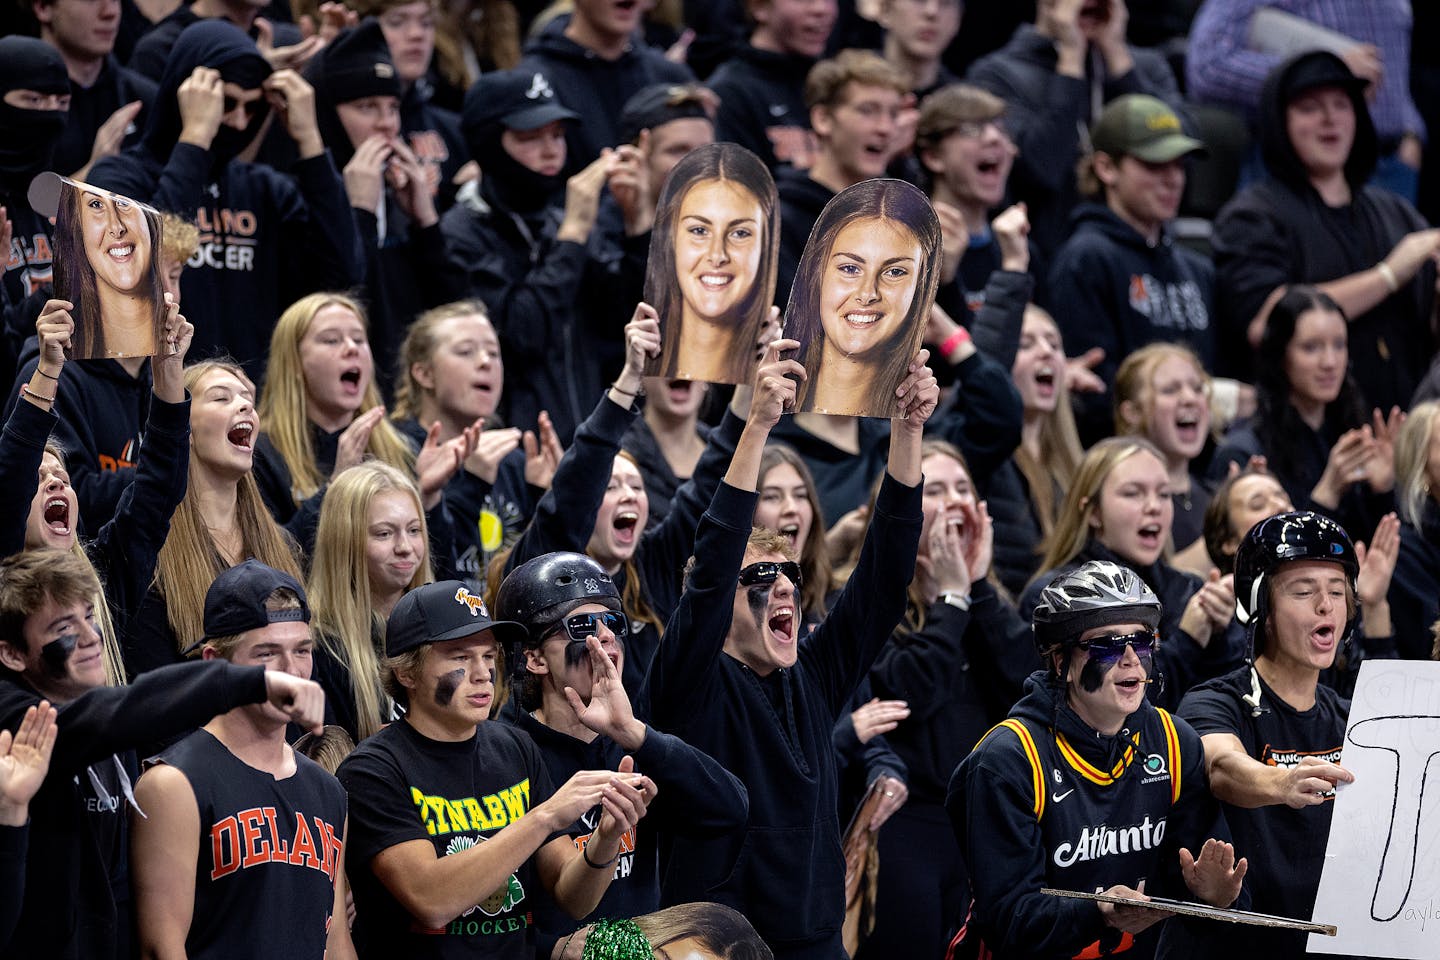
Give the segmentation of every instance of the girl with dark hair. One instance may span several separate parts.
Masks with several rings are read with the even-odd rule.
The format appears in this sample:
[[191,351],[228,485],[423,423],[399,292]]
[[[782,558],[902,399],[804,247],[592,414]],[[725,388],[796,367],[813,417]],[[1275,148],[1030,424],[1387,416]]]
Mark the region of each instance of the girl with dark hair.
[[892,391],[904,379],[924,335],[926,319],[938,285],[941,236],[938,219],[921,191],[899,180],[869,180],[848,188],[828,203],[816,223],[800,261],[787,313],[787,335],[801,343],[797,356],[811,376],[799,389],[796,410],[848,415],[891,416],[898,405]]
[[152,268],[160,247],[162,228],[159,212],[99,188],[66,183],[61,190],[54,243],[56,290],[63,290],[76,305],[78,317],[70,355],[77,358],[152,356],[162,351],[166,309],[160,271]]
[[647,372],[667,378],[743,384],[749,382],[754,362],[752,346],[758,342],[772,302],[778,252],[778,204],[775,185],[767,169],[753,154],[732,144],[711,144],[693,150],[671,171],[656,214],[646,288],[664,296],[656,305],[666,334],[658,364]]
[[1211,477],[1224,478],[1232,462],[1243,467],[1252,456],[1263,456],[1297,509],[1320,511],[1338,520],[1349,530],[1369,530],[1389,508],[1394,483],[1393,442],[1404,416],[1395,407],[1387,420],[1377,409],[1367,424],[1364,405],[1349,371],[1349,321],[1337,301],[1316,287],[1299,285],[1288,288],[1270,312],[1258,351],[1257,412],[1252,421],[1229,432],[1211,464]]

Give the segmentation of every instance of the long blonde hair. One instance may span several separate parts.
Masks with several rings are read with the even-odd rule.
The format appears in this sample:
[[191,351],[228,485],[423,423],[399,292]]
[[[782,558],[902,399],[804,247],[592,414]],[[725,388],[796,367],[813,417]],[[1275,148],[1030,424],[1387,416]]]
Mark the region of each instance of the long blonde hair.
[[1397,511],[1405,522],[1418,528],[1422,521],[1425,502],[1432,494],[1427,477],[1427,470],[1430,441],[1440,410],[1440,402],[1429,401],[1418,405],[1411,410],[1396,439],[1394,456],[1395,470],[1395,498]]
[[372,639],[374,629],[382,623],[375,611],[367,564],[367,548],[370,506],[379,494],[400,491],[412,497],[427,548],[425,561],[418,565],[406,590],[434,581],[428,546],[429,534],[419,492],[406,474],[380,461],[367,461],[342,472],[328,487],[320,514],[307,592],[317,641],[348,669],[356,707],[358,737],[364,739],[382,728],[383,693],[381,687],[379,654]]
[[[1120,364],[1115,375],[1113,397],[1115,432],[1117,436],[1145,435],[1149,418],[1154,402],[1154,381],[1156,370],[1166,359],[1177,358],[1190,364],[1200,377],[1207,400],[1211,390],[1211,378],[1200,359],[1193,350],[1183,345],[1169,342],[1155,342],[1146,345],[1128,355]],[[1141,411],[1139,422],[1131,421],[1122,409],[1127,401],[1135,404]]]
[[[1039,432],[1039,457],[1033,457],[1022,445],[1015,450],[1013,457],[1016,466],[1026,481],[1042,535],[1048,538],[1053,532],[1059,512],[1057,492],[1062,499],[1070,486],[1085,450],[1080,442],[1072,408],[1068,384],[1061,378],[1061,387],[1057,392],[1055,410],[1042,421]],[[1031,303],[1025,309],[1026,314],[1046,322],[1060,335],[1058,326],[1049,312]]]
[[[438,346],[438,332],[441,325],[450,320],[462,317],[479,316],[492,326],[487,307],[479,299],[468,299],[442,305],[421,313],[411,324],[400,348],[395,375],[395,392],[391,415],[393,420],[419,419],[427,390],[412,374],[414,366],[431,364]],[[491,424],[488,417],[485,425]]]
[[1065,498],[1053,533],[1046,539],[1044,555],[1040,565],[1041,571],[1053,570],[1070,562],[1080,553],[1092,534],[1090,520],[1098,513],[1101,489],[1112,470],[1122,462],[1139,453],[1150,453],[1162,466],[1165,462],[1163,455],[1148,439],[1138,437],[1111,437],[1100,440],[1087,451],[1079,466]]
[[[101,635],[107,686],[121,686],[125,684],[127,675],[108,600],[104,592],[102,580],[77,535],[67,551],[85,563],[93,576],[98,588],[91,600],[97,629]],[[65,450],[55,440],[47,440],[43,453],[53,456],[63,466],[66,462]]]
[[[340,306],[352,312],[368,330],[368,321],[362,306],[350,297],[337,293],[317,293],[303,297],[285,310],[272,333],[265,384],[258,402],[259,426],[274,445],[290,473],[293,497],[297,503],[315,494],[327,480],[317,466],[308,409],[308,393],[300,353],[300,343],[320,311],[331,306]],[[407,471],[413,471],[414,455],[402,434],[389,422],[382,419],[371,432],[366,450],[370,455]],[[372,357],[371,375],[358,412],[362,413],[382,404],[375,382]]]
[[[155,585],[165,599],[167,621],[177,640],[177,649],[181,651],[203,636],[203,611],[205,595],[216,576],[231,565],[220,553],[201,512],[196,495],[200,467],[193,453],[194,438],[192,433],[187,493],[176,509],[156,566]],[[241,536],[241,555],[233,560],[253,559],[302,579],[297,547],[265,507],[252,473],[247,471],[237,482],[235,515]],[[185,372],[186,389],[193,395],[198,393],[201,381],[214,372],[226,372],[248,385],[249,379],[240,366],[226,361],[209,360],[190,365]]]

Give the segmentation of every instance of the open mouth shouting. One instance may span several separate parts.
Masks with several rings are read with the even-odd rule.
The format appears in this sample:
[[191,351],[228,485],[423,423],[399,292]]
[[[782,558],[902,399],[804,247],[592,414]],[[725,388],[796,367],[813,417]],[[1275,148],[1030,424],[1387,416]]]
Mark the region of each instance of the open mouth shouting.
[[1163,546],[1164,538],[1164,531],[1162,525],[1156,521],[1141,525],[1137,531],[1137,541],[1142,551],[1158,553]]
[[767,630],[772,640],[783,647],[787,646],[793,643],[795,639],[795,627],[794,606],[787,600],[784,604],[772,609],[766,621]]
[[45,500],[42,510],[42,518],[47,530],[55,536],[65,538],[72,534],[71,505],[69,499],[62,495],[54,495]]
[[617,512],[612,523],[615,540],[619,545],[628,547],[635,545],[639,516],[638,512],[632,509],[625,509]]
[[342,391],[348,394],[357,395],[361,392],[362,371],[360,367],[356,366],[344,370],[340,375],[340,380]]
[[253,437],[255,426],[254,422],[250,420],[241,420],[232,425],[227,432],[226,437],[230,444],[248,453],[253,452]]
[[1037,395],[1046,398],[1053,397],[1058,389],[1056,368],[1050,364],[1044,364],[1037,368],[1034,374],[1034,379]]
[[800,526],[798,522],[787,522],[781,524],[778,529],[779,533],[786,538],[791,549],[798,554],[800,547],[799,540]]

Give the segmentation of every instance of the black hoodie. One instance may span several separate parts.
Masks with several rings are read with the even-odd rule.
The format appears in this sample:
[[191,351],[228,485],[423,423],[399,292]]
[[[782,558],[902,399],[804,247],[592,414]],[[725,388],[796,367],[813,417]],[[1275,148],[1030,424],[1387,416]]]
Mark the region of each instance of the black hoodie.
[[776,303],[783,311],[787,309],[799,261],[814,225],[828,202],[836,196],[835,192],[813,179],[804,170],[782,169],[777,175],[777,192],[780,209],[780,239],[777,266]]
[[569,16],[556,17],[528,46],[517,69],[543,72],[550,82],[560,102],[580,115],[580,121],[568,125],[567,136],[568,148],[567,169],[578,170],[598,157],[603,148],[616,146],[621,142],[617,128],[622,109],[629,98],[647,86],[659,83],[685,84],[695,79],[688,67],[668,61],[660,51],[641,45],[631,44],[616,60],[609,60],[565,36]]
[[810,128],[809,109],[805,102],[804,87],[806,76],[816,62],[814,58],[764,51],[747,44],[716,70],[707,85],[722,99],[716,118],[716,140],[737,142],[757,155],[773,172],[786,165],[799,170],[809,169],[814,160],[819,143]]
[[[1181,342],[1195,350],[1207,370],[1215,369],[1217,332],[1211,321],[1215,271],[1207,259],[1175,243],[1165,232],[1154,245],[1102,203],[1078,206],[1071,221],[1072,235],[1056,253],[1047,284],[1052,307],[1068,353],[1076,356],[1095,346],[1103,348],[1106,356],[1094,370],[1109,388],[1120,362],[1133,351],[1153,341]],[[1104,393],[1076,395],[1082,437],[1091,442],[1114,432],[1111,394],[1108,388]]]
[[71,100],[65,128],[55,152],[52,169],[66,175],[74,174],[89,162],[97,130],[121,107],[138,99],[143,105],[121,145],[125,148],[139,141],[156,94],[156,86],[154,82],[120,65],[113,54],[107,56],[95,82],[88,88],[71,81]]
[[[1217,306],[1221,324],[1223,372],[1254,379],[1245,331],[1269,295],[1280,286],[1292,283],[1324,283],[1374,268],[1406,234],[1429,226],[1411,204],[1386,190],[1366,185],[1376,163],[1379,143],[1362,94],[1352,91],[1356,136],[1344,171],[1353,197],[1348,205],[1330,208],[1312,186],[1287,134],[1286,111],[1297,69],[1313,69],[1315,59],[1334,56],[1319,51],[1292,60],[1273,71],[1262,88],[1258,128],[1268,178],[1244,189],[1222,209],[1216,221],[1213,243],[1217,273]],[[1411,281],[1366,313],[1349,318],[1349,354],[1351,369],[1367,403],[1387,410],[1391,404],[1407,405],[1435,349],[1430,323],[1435,299],[1436,268],[1427,262]]]
[[364,263],[358,234],[341,179],[328,153],[296,162],[289,177],[261,164],[230,160],[252,137],[222,126],[210,151],[177,142],[183,125],[175,94],[197,65],[252,74],[266,68],[251,40],[227,21],[205,20],[186,29],[176,41],[142,143],[93,166],[90,182],[198,222],[201,245],[181,279],[185,314],[198,320],[191,356],[197,359],[226,353],[242,364],[254,382],[262,383],[270,333],[281,311],[300,296],[322,290],[347,289],[363,281]]
[[[1144,881],[1147,894],[1193,900],[1180,875],[1178,849],[1198,851],[1208,838],[1229,840],[1229,830],[1209,787],[1200,736],[1182,719],[1168,718],[1144,700],[1115,736],[1104,736],[1083,722],[1067,703],[1057,683],[1041,670],[1026,680],[1024,697],[955,770],[945,802],[966,862],[972,864],[973,920],[979,936],[997,959],[1056,960],[1073,957],[1098,941],[1102,955],[1132,938],[1106,925],[1096,903],[1041,894],[1042,887],[1090,892],[1121,884],[1135,888]],[[1158,933],[1153,927],[1127,956],[1146,956]]]

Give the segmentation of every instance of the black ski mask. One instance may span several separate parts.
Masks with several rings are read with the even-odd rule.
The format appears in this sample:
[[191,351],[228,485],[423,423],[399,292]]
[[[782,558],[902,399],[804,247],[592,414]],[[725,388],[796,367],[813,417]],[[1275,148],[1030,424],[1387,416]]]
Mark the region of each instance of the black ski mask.
[[[35,110],[13,106],[0,100],[0,183],[7,192],[23,192],[34,177],[49,168],[54,149],[63,131],[67,117],[66,110]],[[44,94],[70,95],[71,90],[67,71],[58,50],[37,39],[18,36],[0,37],[0,96],[14,90],[22,89]]]

